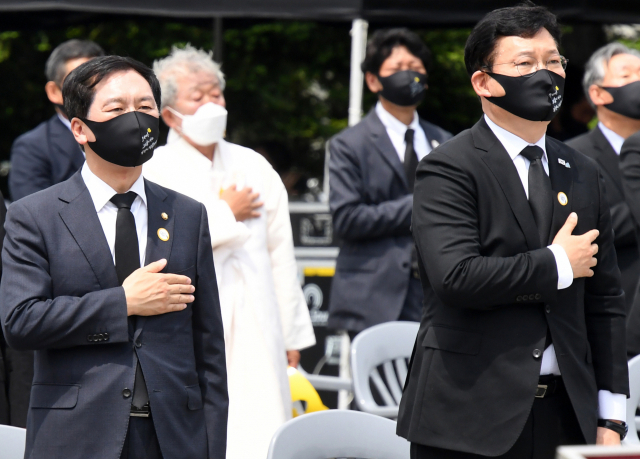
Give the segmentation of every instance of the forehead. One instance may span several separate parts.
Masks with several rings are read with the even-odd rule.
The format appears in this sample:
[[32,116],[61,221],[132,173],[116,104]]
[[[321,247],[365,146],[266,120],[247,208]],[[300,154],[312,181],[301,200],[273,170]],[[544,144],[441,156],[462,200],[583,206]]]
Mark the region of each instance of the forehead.
[[509,55],[530,54],[558,52],[557,44],[554,38],[546,29],[543,28],[532,37],[527,38],[516,36],[504,36],[497,39],[494,51],[494,56]]
[[392,50],[390,55],[385,60],[385,62],[388,61],[405,60],[410,59],[421,60],[413,54],[403,45],[396,45]]
[[636,69],[640,67],[640,57],[634,55],[628,54],[619,54],[612,57],[609,61],[608,68],[607,70],[612,71],[621,71],[629,69]]
[[140,97],[149,95],[153,96],[152,90],[148,82],[140,74],[133,70],[127,70],[125,71],[118,71],[113,73],[102,79],[95,87],[94,100],[110,98],[135,97]]
[[219,86],[219,82],[216,75],[210,72],[200,69],[196,70],[192,70],[184,68],[175,76],[179,91],[192,92],[190,91],[200,90],[206,87],[212,87]]

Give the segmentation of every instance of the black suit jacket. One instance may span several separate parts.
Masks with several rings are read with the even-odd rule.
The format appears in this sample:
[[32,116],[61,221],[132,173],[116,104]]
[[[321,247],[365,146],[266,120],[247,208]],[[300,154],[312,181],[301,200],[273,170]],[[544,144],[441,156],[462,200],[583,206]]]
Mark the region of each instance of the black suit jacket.
[[[343,131],[330,140],[329,172],[330,176],[330,207],[333,218],[334,229],[343,242],[337,259],[336,272],[332,282],[329,311],[329,328],[357,331],[384,322],[395,320],[399,317],[409,284],[412,241],[410,231],[413,196],[409,192],[404,168],[383,124],[376,115],[373,109],[360,123]],[[430,145],[436,145],[450,138],[451,134],[428,122],[419,120]]]
[[595,160],[600,167],[607,187],[607,200],[610,206],[611,217],[614,234],[614,244],[621,273],[622,288],[625,292],[628,319],[633,305],[640,276],[640,254],[637,241],[634,221],[628,204],[625,199],[620,168],[620,159],[600,129],[596,127],[591,131],[566,142],[569,146]]
[[9,177],[9,185],[10,197],[14,201],[68,179],[81,168],[84,162],[83,154],[69,129],[60,120],[57,114],[53,117],[17,138],[12,145],[11,154],[11,169]]
[[[628,395],[628,373],[625,349],[625,306],[616,259],[608,204],[602,177],[593,161],[550,137],[546,144],[554,202],[550,242],[573,210],[580,216],[574,235],[596,228],[601,232],[596,241],[600,248],[594,277],[575,279],[569,288],[557,290],[557,266],[552,252],[540,244],[535,222],[518,173],[508,154],[483,119],[471,129],[463,132],[423,159],[418,167],[413,217],[414,236],[418,250],[424,293],[434,291],[438,301],[426,305],[399,411],[398,433],[412,442],[490,456],[500,455],[509,450],[521,433],[533,403],[539,375],[547,327],[551,332],[563,379],[586,441],[595,442],[599,389]],[[569,200],[563,207],[555,197],[563,191]],[[560,165],[558,159],[564,159],[571,167]]]
[[[631,214],[636,230],[640,229],[640,133],[636,133],[628,138],[624,143],[621,151],[620,160],[620,170],[622,178],[622,183],[626,199],[629,204]],[[640,304],[640,295],[636,294],[636,298],[627,320],[627,349],[629,356],[634,356],[640,354]]]
[[[135,327],[129,327],[124,289],[119,285],[113,260],[90,194],[79,172],[69,180],[13,203],[7,212],[6,235],[2,256],[4,269],[0,290],[0,316],[8,345],[21,350],[35,349],[35,371],[27,423],[26,458],[119,459],[126,434],[132,398],[123,396],[125,388],[132,389],[138,358],[142,367],[149,394],[153,421],[164,458],[225,459],[228,396],[222,323],[206,213],[201,203],[145,180],[148,210],[147,264],[163,258],[169,260],[164,271],[189,276],[196,289],[195,300],[184,310],[161,315],[135,318]],[[171,238],[167,241],[159,240],[158,228],[166,228]],[[168,221],[161,218],[162,212],[168,214]]]

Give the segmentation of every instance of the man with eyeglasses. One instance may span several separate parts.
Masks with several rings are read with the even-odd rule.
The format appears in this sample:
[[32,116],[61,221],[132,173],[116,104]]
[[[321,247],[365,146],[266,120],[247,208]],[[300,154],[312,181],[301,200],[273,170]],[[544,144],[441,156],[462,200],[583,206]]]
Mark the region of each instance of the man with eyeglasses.
[[465,62],[474,90],[479,97],[485,114],[474,127],[460,134],[423,159],[417,169],[412,223],[425,295],[434,294],[439,301],[426,303],[399,412],[398,434],[411,441],[411,458],[467,459],[493,457],[504,459],[553,459],[558,445],[592,443],[618,445],[625,434],[626,397],[629,392],[625,345],[625,308],[614,246],[614,235],[602,176],[595,162],[546,134],[547,126],[562,103],[566,61],[558,52],[560,29],[554,14],[529,2],[520,6],[492,11],[477,24],[466,41]]
[[627,308],[627,351],[629,358],[640,354],[640,306],[635,298],[640,276],[640,256],[634,222],[628,199],[624,195],[620,158],[621,149],[625,140],[635,133],[640,131],[640,52],[615,41],[594,52],[585,67],[583,86],[587,99],[595,109],[599,122],[591,131],[567,142],[568,145],[595,160],[600,167],[607,186],[607,194],[615,237],[614,242]]

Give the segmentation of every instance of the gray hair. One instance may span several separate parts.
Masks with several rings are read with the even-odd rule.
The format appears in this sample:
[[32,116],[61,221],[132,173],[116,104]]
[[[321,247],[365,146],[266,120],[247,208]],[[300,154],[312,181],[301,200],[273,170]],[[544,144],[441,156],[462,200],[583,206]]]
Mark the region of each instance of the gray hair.
[[174,104],[178,88],[176,78],[179,74],[192,73],[203,71],[212,74],[216,77],[221,90],[225,89],[225,78],[221,69],[221,65],[213,60],[211,51],[207,52],[187,44],[184,48],[180,48],[173,46],[169,55],[165,58],[154,61],[153,65],[153,69],[161,85],[161,104],[163,108]]
[[588,102],[595,108],[595,107],[589,95],[589,88],[594,84],[598,85],[604,80],[606,71],[610,61],[614,56],[622,54],[627,54],[640,57],[640,51],[632,49],[619,42],[612,42],[596,50],[592,55],[585,66],[585,71],[582,84]]
[[66,63],[71,60],[82,58],[92,58],[104,56],[104,51],[99,45],[92,41],[86,40],[72,39],[62,43],[55,48],[47,60],[45,66],[45,75],[49,81],[54,81],[57,85],[61,87],[66,71]]

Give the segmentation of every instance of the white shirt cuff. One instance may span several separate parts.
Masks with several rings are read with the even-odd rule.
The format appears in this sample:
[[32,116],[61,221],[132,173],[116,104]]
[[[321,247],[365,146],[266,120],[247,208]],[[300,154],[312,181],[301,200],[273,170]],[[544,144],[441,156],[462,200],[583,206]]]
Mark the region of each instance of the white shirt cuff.
[[572,285],[573,279],[573,271],[567,255],[563,247],[558,244],[553,244],[547,247],[553,254],[555,258],[558,274],[558,291],[567,288]]
[[598,390],[599,418],[602,419],[608,419],[622,421],[626,421],[626,396],[623,394],[614,394],[607,390]]

